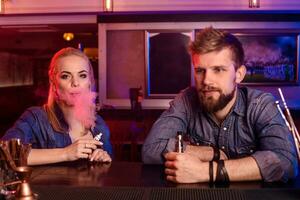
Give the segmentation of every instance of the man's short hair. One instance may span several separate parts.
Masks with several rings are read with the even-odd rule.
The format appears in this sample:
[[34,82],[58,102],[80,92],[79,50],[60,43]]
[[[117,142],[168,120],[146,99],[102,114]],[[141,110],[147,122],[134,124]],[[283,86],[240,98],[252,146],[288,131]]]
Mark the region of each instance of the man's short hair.
[[197,54],[204,54],[209,53],[215,51],[220,51],[226,48],[230,49],[232,54],[232,58],[235,63],[235,69],[239,68],[244,62],[244,51],[241,42],[233,35],[227,32],[215,29],[211,27],[207,27],[197,34],[195,41],[191,43],[190,48],[191,53],[192,55]]

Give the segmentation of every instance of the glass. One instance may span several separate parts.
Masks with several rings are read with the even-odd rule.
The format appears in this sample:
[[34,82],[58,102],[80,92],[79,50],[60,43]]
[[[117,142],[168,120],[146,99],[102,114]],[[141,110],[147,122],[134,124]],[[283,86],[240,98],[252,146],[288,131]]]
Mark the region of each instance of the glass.
[[23,170],[24,166],[26,168],[27,163],[27,159],[31,146],[27,144],[22,145],[19,139],[13,139],[9,141],[0,141],[0,195],[4,196],[6,200],[7,199],[11,199],[15,197],[14,196],[18,187],[22,182],[24,180],[20,180],[20,170]]

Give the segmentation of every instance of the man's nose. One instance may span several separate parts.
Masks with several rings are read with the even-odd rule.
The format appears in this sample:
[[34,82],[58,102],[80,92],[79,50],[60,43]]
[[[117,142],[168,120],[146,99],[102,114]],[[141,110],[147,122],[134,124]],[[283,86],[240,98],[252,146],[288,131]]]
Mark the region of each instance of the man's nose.
[[214,79],[213,74],[208,71],[206,71],[203,76],[203,84],[208,85],[212,84]]

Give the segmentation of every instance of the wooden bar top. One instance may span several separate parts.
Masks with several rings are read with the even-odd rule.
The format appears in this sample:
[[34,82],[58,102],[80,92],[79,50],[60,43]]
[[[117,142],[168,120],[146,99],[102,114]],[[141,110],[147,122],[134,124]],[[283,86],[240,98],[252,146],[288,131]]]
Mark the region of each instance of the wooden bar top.
[[236,182],[232,183],[227,187],[210,187],[208,183],[190,184],[177,184],[169,182],[165,180],[163,165],[144,165],[139,162],[113,162],[110,164],[92,164],[85,160],[80,161],[33,167],[33,172],[31,178],[30,184],[34,192],[38,194],[40,199],[129,199],[253,199],[257,200],[262,199],[299,199],[300,195],[300,177],[293,181],[286,183],[276,183],[268,184],[260,181],[250,182]]

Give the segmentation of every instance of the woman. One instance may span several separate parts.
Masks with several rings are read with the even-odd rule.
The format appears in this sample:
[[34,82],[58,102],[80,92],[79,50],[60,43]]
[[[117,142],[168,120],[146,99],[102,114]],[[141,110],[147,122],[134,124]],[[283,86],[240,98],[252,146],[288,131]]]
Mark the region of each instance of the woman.
[[[49,69],[49,78],[50,86],[47,103],[42,107],[34,107],[27,109],[23,115],[19,118],[12,128],[8,130],[2,139],[7,140],[14,138],[20,138],[23,143],[32,143],[32,148],[28,157],[28,165],[34,165],[76,160],[82,158],[86,158],[92,161],[111,162],[112,147],[109,141],[109,130],[100,116],[96,115],[94,102],[96,95],[94,91],[95,85],[92,67],[87,56],[78,49],[70,48],[64,48],[57,52],[52,58]],[[101,140],[99,141],[92,139],[101,132]]]

